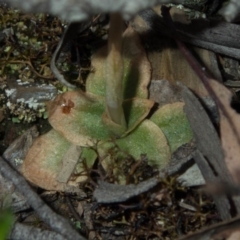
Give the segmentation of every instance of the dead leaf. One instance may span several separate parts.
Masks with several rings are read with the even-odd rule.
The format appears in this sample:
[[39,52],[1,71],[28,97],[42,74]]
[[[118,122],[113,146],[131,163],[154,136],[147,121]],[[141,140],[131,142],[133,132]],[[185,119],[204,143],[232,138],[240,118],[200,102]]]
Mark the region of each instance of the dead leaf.
[[[133,97],[146,98],[148,97],[148,91],[147,87],[149,83],[151,75],[151,67],[146,55],[144,48],[142,47],[140,39],[137,33],[129,26],[128,29],[124,32],[123,37],[123,54],[124,68],[123,85],[124,99],[133,98]],[[99,50],[93,55],[92,60],[92,65],[96,71],[90,74],[87,81],[86,86],[86,91],[93,93],[100,96],[105,96],[106,86],[106,73],[105,69],[107,52],[107,45]]]
[[224,238],[227,240],[233,240],[240,239],[240,229],[236,230],[231,232],[230,230],[226,231],[226,233],[224,234],[219,235],[221,236],[216,236],[222,238],[226,237]]
[[162,130],[165,135],[167,139],[172,153],[179,147],[184,144],[188,143],[192,139],[193,135],[190,125],[186,116],[183,110],[184,103],[182,102],[177,102],[175,103],[167,104],[158,109],[152,116],[150,119],[153,122]]
[[226,87],[219,83],[215,81],[211,81],[211,85],[222,104],[228,116],[226,118],[226,114],[220,111],[220,122],[221,140],[222,146],[224,150],[225,161],[228,169],[232,176],[235,181],[239,184],[239,180],[240,160],[239,158],[240,154],[240,115],[230,106],[232,94]]
[[84,204],[86,204],[86,202],[84,201],[78,201],[77,207],[76,210],[80,217],[83,215],[84,211]]
[[[185,103],[184,110],[187,116],[193,131],[196,143],[197,149],[194,154],[194,159],[198,166],[206,182],[219,181],[226,181],[231,182],[231,177],[228,171],[227,171],[223,153],[220,140],[216,131],[210,119],[205,110],[199,101],[189,89],[183,86],[183,96]],[[222,198],[213,196],[215,203],[220,214],[223,219],[230,219],[231,215],[229,211],[230,205],[228,200],[224,195]],[[238,203],[237,198],[233,200],[237,209]]]
[[[161,52],[149,52],[148,56],[153,68],[153,79],[167,79],[170,83],[175,84],[179,81],[191,89],[195,91],[198,95],[203,96],[209,96],[199,78],[191,68],[183,55],[174,43],[170,40],[166,39],[164,43],[163,41],[164,46]],[[218,67],[216,61],[214,61],[215,55],[211,52],[207,50],[195,47],[194,50],[195,54],[199,57],[206,67],[206,69],[216,69]]]
[[70,186],[64,183],[57,182],[57,176],[61,168],[62,160],[63,156],[69,148],[71,144],[63,137],[53,129],[52,130],[36,139],[28,152],[24,161],[21,169],[22,173],[27,180],[36,185],[44,189],[51,190],[62,191],[66,191],[69,189],[73,190],[75,186]]
[[[138,16],[133,20],[132,25],[135,30],[140,34],[146,46],[148,46],[147,51],[147,55],[152,67],[152,79],[160,79],[158,80],[166,79],[173,85],[177,83],[178,81],[182,83],[193,90],[201,96],[205,96],[208,95],[200,79],[192,69],[188,63],[184,56],[178,48],[174,40],[162,35],[157,28],[161,29],[162,19],[160,16],[160,11],[157,16],[155,11],[149,10],[145,15],[144,19]],[[206,72],[213,76],[217,79],[221,80],[221,75],[216,58],[215,53],[207,50],[196,47],[192,47],[191,50],[199,60],[203,63]],[[187,26],[189,22],[186,20],[186,13],[182,10],[171,8],[171,16],[175,21],[184,26]],[[160,7],[157,8],[160,10]]]

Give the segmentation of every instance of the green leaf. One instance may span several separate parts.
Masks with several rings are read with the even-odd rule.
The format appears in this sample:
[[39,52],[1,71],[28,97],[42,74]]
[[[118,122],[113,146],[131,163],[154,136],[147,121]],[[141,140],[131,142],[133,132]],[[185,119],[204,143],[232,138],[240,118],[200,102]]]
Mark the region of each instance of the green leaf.
[[86,84],[86,92],[92,93],[99,96],[105,97],[106,87],[106,60],[108,52],[108,49],[106,44],[105,46],[101,48],[95,53],[92,56],[91,64],[94,69],[94,71],[90,72],[87,79]]
[[180,102],[165,105],[156,111],[150,119],[153,122],[159,126],[165,135],[167,139],[170,146],[171,152],[173,152],[179,147],[184,144],[189,142],[192,139],[193,135],[191,128],[185,114],[183,110],[184,103]]
[[[142,153],[147,155],[149,165],[156,167],[160,169],[164,167],[168,164],[171,157],[170,149],[166,138],[164,134],[158,126],[149,120],[144,120],[137,128],[128,135],[126,137],[118,139],[114,141],[110,141],[100,142],[97,147],[102,164],[106,172],[111,171],[111,169],[114,173],[118,173],[116,177],[120,183],[124,183],[125,180],[124,175],[121,171],[121,162],[124,162],[124,159],[127,159],[127,155],[131,155],[135,160],[139,160]],[[118,166],[115,165],[118,164]]]
[[[147,87],[150,81],[151,73],[151,67],[145,52],[138,35],[130,26],[123,35],[123,62],[124,66],[123,83],[123,99],[125,99],[137,97],[146,99],[148,96],[148,91]],[[107,46],[104,46],[93,55],[92,61],[92,65],[95,70],[93,73],[90,73],[86,83],[86,91],[104,97],[106,92],[106,66],[107,50]]]
[[124,81],[123,79],[124,85],[124,99],[134,98],[135,97],[147,99],[148,97],[148,85],[151,79],[151,66],[149,62],[143,46],[142,45],[141,40],[138,34],[129,26],[123,35],[123,47],[124,69]]
[[44,189],[50,190],[61,191],[66,191],[70,190],[73,192],[78,190],[78,183],[86,180],[87,168],[91,168],[97,157],[96,153],[91,149],[81,148],[81,159],[86,158],[84,168],[81,162],[76,164],[75,171],[78,175],[77,178],[66,183],[57,181],[60,170],[61,172],[64,157],[70,148],[72,144],[68,141],[59,133],[53,129],[36,139],[33,144],[29,150],[25,159],[22,165],[21,171],[25,178],[32,183]]
[[[52,126],[55,130],[59,132],[69,141],[76,145],[81,146],[94,146],[98,140],[103,140],[108,138],[114,135],[107,128],[102,121],[102,115],[105,109],[105,99],[99,96],[83,92],[79,90],[80,91],[70,91],[60,95],[55,98],[49,105],[49,121]],[[72,108],[67,111],[63,111],[65,102],[67,104],[71,103]]]
[[87,167],[90,167],[88,168],[92,167],[92,166],[97,158],[97,154],[95,150],[90,148],[82,148],[81,160],[85,160],[83,159],[87,160],[86,165],[87,163]]
[[142,154],[146,154],[148,159],[151,166],[156,166],[159,168],[165,167],[169,161],[171,156],[170,149],[166,137],[158,126],[149,120],[144,120],[137,128],[124,138],[118,139],[117,138],[116,143],[120,149],[130,154],[135,159],[139,159]]
[[127,130],[124,134],[123,136],[127,135],[130,132],[136,128],[146,117],[149,113],[154,104],[153,100],[137,98],[131,98],[133,99],[128,99],[123,102],[124,113],[127,125]]
[[66,184],[61,183],[56,180],[58,172],[60,171],[63,157],[65,153],[69,148],[71,144],[59,133],[53,129],[36,139],[31,147],[28,152],[24,161],[21,169],[22,173],[27,180],[44,189],[50,190],[54,190],[63,191]]
[[7,237],[12,226],[14,222],[14,217],[13,213],[9,210],[5,209],[7,210],[0,210],[0,240],[5,240]]
[[123,102],[123,108],[126,121],[127,125],[127,129],[126,129],[121,126],[116,124],[110,120],[106,114],[103,114],[102,119],[104,123],[108,129],[116,134],[116,136],[120,136],[123,137],[136,128],[146,117],[149,113],[150,109],[153,107],[154,103],[152,100],[136,98],[132,98],[134,99],[128,99]]
[[[146,117],[154,103],[153,101],[145,99],[131,99],[124,101],[123,108],[128,127],[127,132],[125,128],[113,122],[104,114],[105,106],[105,99],[102,97],[80,91],[70,91],[56,97],[53,101],[49,103],[49,121],[53,128],[60,133],[70,142],[76,145],[87,147],[96,145],[99,140],[106,140],[110,138],[115,138],[131,131]],[[73,107],[68,112],[64,111],[64,106],[71,103]]]
[[76,166],[74,173],[77,177],[77,182],[83,182],[87,180],[91,171],[92,168],[97,158],[97,154],[96,151],[90,148],[82,147],[82,152],[81,154],[79,163]]
[[120,137],[122,135],[126,132],[126,127],[124,127],[119,124],[117,124],[110,119],[109,115],[105,112],[104,112],[102,116],[102,121],[104,124],[106,128],[109,131],[113,133],[111,137],[112,138]]

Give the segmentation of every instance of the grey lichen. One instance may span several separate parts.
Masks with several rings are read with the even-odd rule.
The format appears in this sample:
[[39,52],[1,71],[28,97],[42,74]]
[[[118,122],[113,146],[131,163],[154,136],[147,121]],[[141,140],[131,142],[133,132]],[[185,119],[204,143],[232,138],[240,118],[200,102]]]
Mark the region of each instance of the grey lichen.
[[46,106],[46,102],[52,99],[57,95],[58,91],[53,85],[49,84],[40,84],[25,82],[19,79],[15,81],[13,80],[9,80],[7,85],[4,89],[5,95],[2,94],[3,98],[5,97],[4,101],[6,102],[5,106],[5,110],[8,112],[11,117],[13,122],[31,122],[36,121],[37,118],[47,118]]
[[22,102],[12,103],[9,100],[6,105],[7,106],[7,110],[9,113],[13,122],[17,123],[22,122],[32,122],[36,121],[37,118],[45,118],[47,117],[46,112],[46,108],[45,104],[38,105],[37,107],[31,108],[31,104]]

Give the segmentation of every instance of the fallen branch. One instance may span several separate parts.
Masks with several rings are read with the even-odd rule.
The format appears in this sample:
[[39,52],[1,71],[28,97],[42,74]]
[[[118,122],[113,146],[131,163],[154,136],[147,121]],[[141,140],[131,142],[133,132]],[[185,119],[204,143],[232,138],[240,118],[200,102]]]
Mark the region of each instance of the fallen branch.
[[3,157],[0,157],[0,173],[6,178],[13,183],[20,193],[24,195],[26,197],[27,201],[35,211],[42,220],[50,226],[53,230],[62,235],[67,239],[84,240],[85,238],[79,235],[72,227],[66,219],[59,215],[54,212],[51,208],[46,205],[43,201],[32,189],[27,183],[23,177],[16,171],[10,167],[10,166]]
[[6,239],[17,240],[21,239],[36,240],[40,240],[44,239],[53,240],[65,240],[65,237],[55,232],[47,230],[45,230],[31,226],[26,225],[19,223],[15,223],[13,227],[10,236]]

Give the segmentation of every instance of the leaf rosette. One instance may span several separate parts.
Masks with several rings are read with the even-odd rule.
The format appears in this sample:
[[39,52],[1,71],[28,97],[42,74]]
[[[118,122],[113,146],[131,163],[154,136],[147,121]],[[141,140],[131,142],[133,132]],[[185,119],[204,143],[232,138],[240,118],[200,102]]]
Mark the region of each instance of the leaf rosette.
[[[82,164],[84,159],[89,169],[98,157],[106,156],[102,164],[106,172],[111,165],[111,159],[107,157],[109,149],[113,148],[113,143],[122,151],[132,156],[135,160],[139,159],[141,154],[147,154],[149,165],[159,168],[165,167],[170,160],[172,152],[192,138],[190,127],[183,112],[183,103],[177,103],[169,104],[159,109],[148,119],[148,116],[155,103],[148,98],[148,87],[151,76],[151,67],[139,38],[132,28],[128,27],[124,33],[112,33],[110,28],[108,48],[106,46],[97,51],[92,58],[92,64],[95,70],[89,76],[86,83],[86,93],[80,90],[74,91],[69,91],[58,96],[48,104],[49,114],[49,121],[53,128],[52,130],[35,141],[27,155],[22,168],[22,172],[28,180],[41,187],[47,189],[63,191],[69,183],[61,183],[56,180],[59,172],[63,165],[63,157],[72,145],[83,147],[78,161],[75,161],[77,172],[84,175],[86,171],[86,165]],[[79,182],[83,181],[87,178],[77,178]],[[72,185],[78,185],[75,181]],[[95,153],[91,147],[95,148]]]

